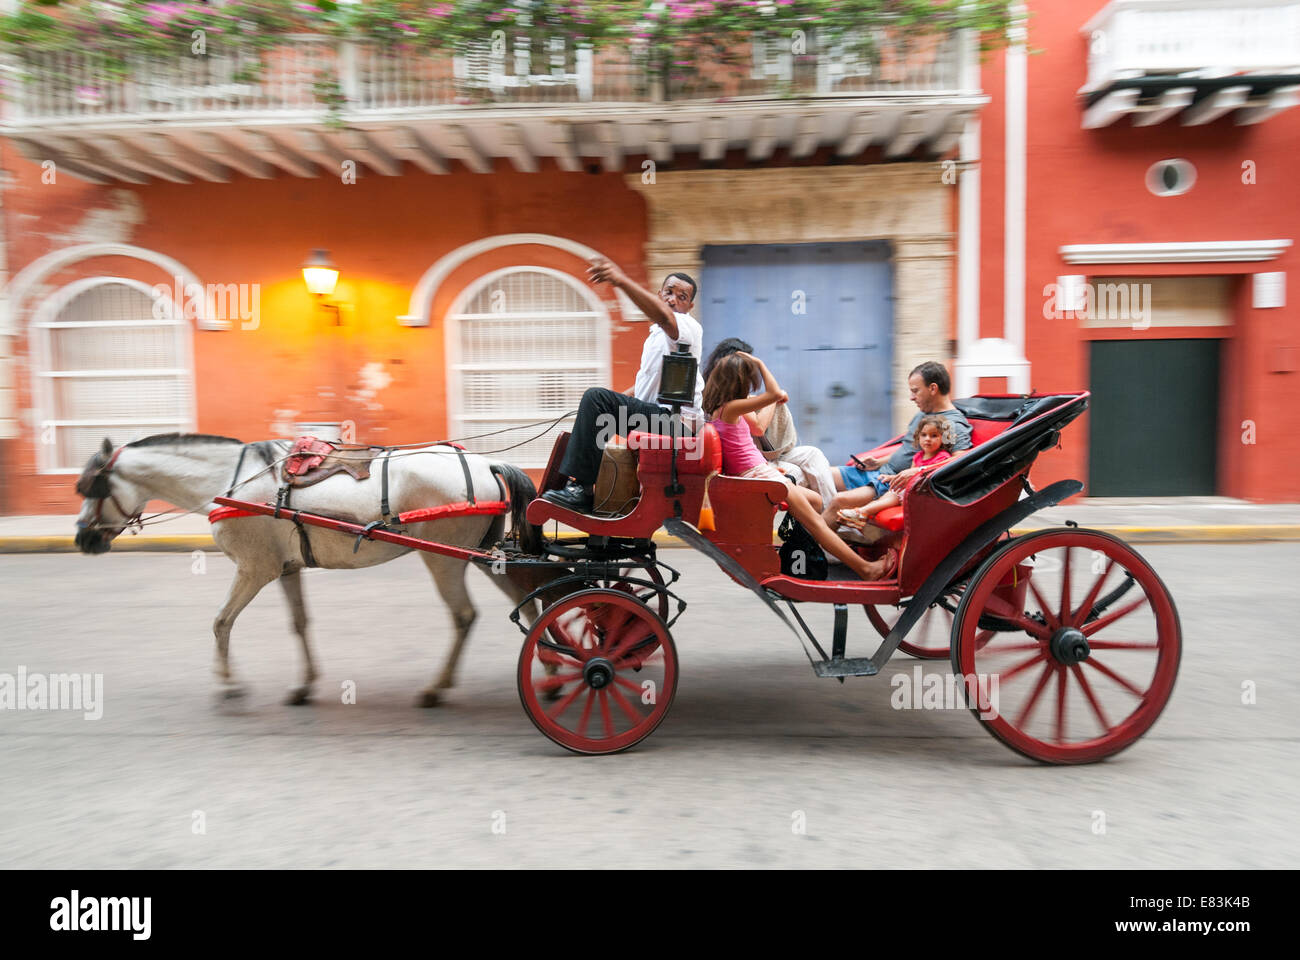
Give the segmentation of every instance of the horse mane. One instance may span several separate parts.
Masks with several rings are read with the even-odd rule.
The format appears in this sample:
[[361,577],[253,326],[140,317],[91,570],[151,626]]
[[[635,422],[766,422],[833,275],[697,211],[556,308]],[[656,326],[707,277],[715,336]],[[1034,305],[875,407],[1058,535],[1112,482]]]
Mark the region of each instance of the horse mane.
[[199,444],[228,443],[243,444],[241,440],[231,437],[198,433],[170,433],[149,436],[123,445],[127,447],[139,447],[168,445],[182,442]]

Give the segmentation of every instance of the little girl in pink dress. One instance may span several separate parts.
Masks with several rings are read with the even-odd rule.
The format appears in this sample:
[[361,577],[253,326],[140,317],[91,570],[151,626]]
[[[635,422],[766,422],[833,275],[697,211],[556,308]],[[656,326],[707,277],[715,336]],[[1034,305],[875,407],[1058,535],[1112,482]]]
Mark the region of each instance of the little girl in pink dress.
[[[913,439],[919,451],[913,457],[912,466],[919,468],[933,467],[953,458],[951,451],[955,441],[955,436],[950,421],[942,416],[932,415],[921,418]],[[838,511],[838,518],[847,525],[861,529],[872,516],[884,509],[901,504],[900,493],[891,490],[863,507]]]

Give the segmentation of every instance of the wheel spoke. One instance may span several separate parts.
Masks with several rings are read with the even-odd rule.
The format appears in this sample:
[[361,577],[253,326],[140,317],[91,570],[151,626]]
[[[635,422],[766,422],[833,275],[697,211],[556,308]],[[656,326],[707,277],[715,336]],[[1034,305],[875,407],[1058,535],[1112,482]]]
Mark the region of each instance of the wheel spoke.
[[541,680],[534,682],[534,689],[541,691],[556,690],[573,680],[582,678],[581,672],[561,675],[557,674],[549,676]]
[[1115,564],[1115,560],[1107,557],[1107,563],[1105,568],[1095,581],[1081,605],[1070,616],[1070,625],[1077,626],[1082,623],[1096,602],[1103,586]]
[[1161,647],[1158,642],[1141,643],[1133,642],[1105,641],[1090,641],[1089,646],[1092,650],[1109,649],[1136,649],[1157,650]]
[[1148,601],[1145,594],[1141,597],[1125,606],[1080,627],[1086,637],[1090,637],[1097,632],[1137,609]]
[[614,682],[634,693],[639,699],[644,689],[639,685],[623,676],[615,675]]
[[1064,551],[1063,570],[1059,613],[1057,617],[1058,624],[1064,623],[1071,610],[1070,604],[1071,590],[1071,548],[1067,545]]
[[1044,641],[1048,640],[1050,635],[1049,628],[1028,618],[1023,612],[1018,612],[1006,601],[995,596],[990,596],[984,612],[998,619],[1007,621],[1027,633]]
[[1013,667],[1006,671],[999,671],[996,675],[1000,683],[1005,682],[1045,659],[1046,653],[1040,648],[1035,655]]
[[628,701],[616,687],[611,687],[606,688],[611,696],[628,717],[631,722],[634,726],[639,723],[643,719],[641,715],[637,713]]
[[[989,655],[1026,650],[1039,650],[1043,649],[1043,642],[1020,642],[1018,643],[999,644],[994,646],[985,647],[984,652]],[[992,630],[987,632],[992,634]]]
[[984,648],[996,635],[996,631],[986,630],[976,632],[976,649],[979,650]]
[[1058,681],[1057,714],[1055,728],[1055,737],[1057,743],[1065,743],[1065,727],[1067,680],[1066,670],[1057,665],[1056,670]]
[[587,687],[583,684],[577,686],[551,709],[547,713],[553,719],[558,721],[559,717]]
[[614,736],[614,727],[608,700],[604,689],[602,688],[599,693],[599,699],[605,738],[611,738]]
[[1140,698],[1145,698],[1146,693],[1127,680],[1120,676],[1112,670],[1094,658],[1089,657],[1085,662],[1119,684],[1134,695]]
[[1078,681],[1084,694],[1106,733],[1110,731],[1112,727],[1078,663],[1070,664],[1070,670]]
[[1016,721],[1016,726],[1024,729],[1041,694],[1052,676],[1053,670],[1053,665],[1050,661],[1045,664],[1036,686]]
[[579,722],[577,730],[578,734],[585,737],[596,692],[589,687],[587,689],[588,695]]
[[1060,625],[1050,606],[1043,597],[1033,580],[1031,573],[1028,585],[1046,621],[1048,630],[1053,630]]

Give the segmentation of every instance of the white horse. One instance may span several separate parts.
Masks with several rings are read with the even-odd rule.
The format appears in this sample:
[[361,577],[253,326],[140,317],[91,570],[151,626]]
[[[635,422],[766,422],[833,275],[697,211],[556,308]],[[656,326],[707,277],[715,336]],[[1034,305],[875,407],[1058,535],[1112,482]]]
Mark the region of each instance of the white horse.
[[[290,450],[288,440],[245,444],[236,439],[202,434],[163,434],[140,439],[115,450],[107,438],[77,481],[77,492],[86,498],[78,518],[76,544],[85,554],[108,552],[113,539],[135,523],[149,500],[162,500],[189,511],[208,512],[216,508],[213,498],[224,494],[255,502],[274,502],[280,482],[276,465]],[[287,703],[300,704],[309,701],[317,674],[309,643],[300,574],[304,566],[348,569],[372,566],[411,552],[410,548],[364,539],[354,554],[355,536],[308,525],[306,543],[293,521],[263,516],[244,516],[213,523],[213,541],[236,565],[236,575],[214,624],[216,671],[225,697],[244,693],[231,670],[228,641],[235,618],[266,584],[278,578],[284,589],[305,660],[302,683],[290,689]],[[467,501],[467,469],[478,501],[500,500],[499,474],[511,502],[512,524],[523,552],[540,552],[540,528],[525,523],[524,511],[536,492],[530,479],[517,468],[472,454],[458,455],[454,447],[440,445],[393,451],[389,467],[389,514]],[[382,465],[376,458],[369,479],[358,481],[343,472],[292,492],[289,507],[362,524],[381,520]],[[452,616],[456,638],[440,676],[421,692],[420,705],[435,706],[442,691],[454,685],[456,667],[476,612],[466,588],[464,561],[432,553],[419,552]],[[447,516],[404,526],[411,536],[488,551],[503,537],[504,515]],[[490,577],[515,603],[555,576],[548,568],[533,570],[500,565],[505,570]],[[521,611],[530,625],[536,614],[534,602]]]

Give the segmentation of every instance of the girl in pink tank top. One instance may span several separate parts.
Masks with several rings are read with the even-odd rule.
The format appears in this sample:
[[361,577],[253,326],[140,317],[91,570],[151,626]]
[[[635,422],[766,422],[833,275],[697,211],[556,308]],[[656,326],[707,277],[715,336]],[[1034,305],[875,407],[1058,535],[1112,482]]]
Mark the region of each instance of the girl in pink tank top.
[[[702,407],[721,440],[722,472],[728,475],[785,481],[784,476],[760,454],[744,417],[772,403],[786,403],[788,396],[762,361],[746,353],[739,352],[730,355],[717,363],[704,388]],[[863,580],[877,580],[891,574],[897,557],[892,552],[881,560],[867,561],[834,533],[821,516],[821,500],[816,492],[786,483],[785,496],[789,511],[813,536],[826,552],[849,567]],[[749,396],[760,377],[765,390],[761,395]]]

